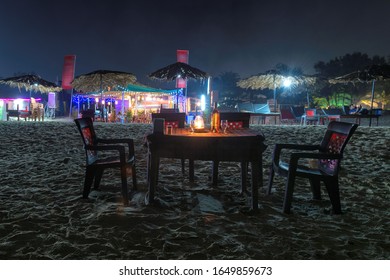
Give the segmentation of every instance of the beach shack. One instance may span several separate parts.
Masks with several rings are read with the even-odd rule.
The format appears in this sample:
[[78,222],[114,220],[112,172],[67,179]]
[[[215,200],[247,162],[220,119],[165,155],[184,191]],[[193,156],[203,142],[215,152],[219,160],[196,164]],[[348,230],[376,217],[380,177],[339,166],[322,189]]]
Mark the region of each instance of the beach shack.
[[167,90],[159,89],[138,85],[128,85],[128,86],[115,91],[109,90],[102,93],[74,94],[72,102],[73,106],[76,107],[79,114],[87,109],[95,111],[95,115],[98,120],[101,115],[100,109],[103,108],[104,114],[109,121],[122,121],[122,120],[147,123],[151,121],[151,113],[157,112],[162,108],[174,108],[176,93],[177,90]]

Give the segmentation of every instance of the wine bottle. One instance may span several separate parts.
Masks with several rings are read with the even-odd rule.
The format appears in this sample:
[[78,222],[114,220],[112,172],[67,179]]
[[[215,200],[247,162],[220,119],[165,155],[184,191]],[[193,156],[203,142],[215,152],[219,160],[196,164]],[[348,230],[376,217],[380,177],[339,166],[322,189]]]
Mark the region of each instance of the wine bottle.
[[212,112],[211,119],[211,132],[213,132],[218,133],[220,130],[220,114],[217,107],[217,102],[215,102],[215,104],[214,108]]

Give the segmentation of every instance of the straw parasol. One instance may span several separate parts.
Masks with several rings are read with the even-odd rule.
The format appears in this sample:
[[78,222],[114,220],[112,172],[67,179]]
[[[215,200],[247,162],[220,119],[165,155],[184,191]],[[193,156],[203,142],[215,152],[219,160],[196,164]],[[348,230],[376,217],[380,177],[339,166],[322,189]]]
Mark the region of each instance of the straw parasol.
[[44,93],[53,92],[58,92],[62,90],[62,88],[57,86],[56,84],[43,79],[39,76],[34,74],[28,74],[30,75],[25,75],[6,78],[0,80],[0,84],[4,84],[9,86],[12,87],[16,87],[20,90],[23,89],[30,92],[30,98],[31,96],[31,91]]
[[85,93],[90,92],[100,92],[108,88],[112,88],[118,86],[124,87],[128,84],[132,84],[136,82],[136,77],[134,74],[126,72],[107,70],[97,70],[95,71],[77,76],[71,83],[73,87],[77,90]]
[[237,86],[242,88],[249,89],[255,89],[253,90],[262,89],[274,89],[274,105],[276,110],[276,89],[286,86],[285,82],[288,81],[289,85],[287,86],[297,86],[301,84],[305,84],[312,85],[315,83],[317,78],[313,76],[303,75],[288,75],[284,74],[279,71],[275,70],[269,70],[264,73],[252,76],[246,79],[243,79],[237,82]]
[[375,98],[375,85],[376,81],[381,80],[386,80],[390,79],[390,65],[386,64],[380,65],[374,65],[368,66],[362,70],[355,71],[342,76],[329,79],[329,83],[333,84],[344,83],[354,83],[358,82],[363,83],[367,83],[371,82],[372,84],[371,100],[370,111],[370,117],[369,126],[371,126],[372,118],[371,118],[374,100]]
[[[85,93],[90,92],[100,92],[101,96],[101,100],[103,100],[103,90],[110,90],[117,87],[124,87],[129,84],[132,84],[136,82],[136,77],[134,74],[127,72],[107,70],[97,70],[95,71],[77,76],[71,83],[74,88],[78,91]],[[104,119],[104,113],[101,109],[102,118]]]
[[[161,80],[172,81],[179,79],[187,80],[189,79],[193,79],[195,80],[208,78],[209,76],[207,73],[197,68],[193,67],[186,63],[181,62],[177,62],[157,70],[148,75],[148,78]],[[179,94],[177,94],[177,104],[178,102]],[[186,97],[186,92],[185,95]]]
[[197,68],[193,67],[186,63],[178,62],[176,62],[153,72],[154,73],[148,74],[149,78],[163,80],[172,81],[178,79],[176,78],[189,79],[201,79],[208,78],[209,75],[205,72]]

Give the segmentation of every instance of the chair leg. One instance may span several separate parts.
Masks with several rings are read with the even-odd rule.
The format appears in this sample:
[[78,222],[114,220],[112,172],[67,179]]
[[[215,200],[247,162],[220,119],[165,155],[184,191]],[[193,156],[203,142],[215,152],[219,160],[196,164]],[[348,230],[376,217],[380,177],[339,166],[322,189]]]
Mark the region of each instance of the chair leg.
[[156,180],[156,184],[157,186],[159,173],[160,159],[158,159],[157,164],[157,173]]
[[311,190],[313,194],[313,199],[320,200],[321,198],[320,184],[320,180],[316,179],[309,179],[311,187]]
[[194,182],[194,161],[193,159],[189,159],[189,180],[190,182]]
[[285,195],[283,205],[283,212],[287,214],[291,213],[290,212],[293,195],[295,180],[295,173],[289,172],[286,184]]
[[127,180],[126,165],[122,165],[121,168],[121,176],[122,190],[122,194],[124,202],[124,205],[127,206],[129,202],[128,201],[128,193]]
[[134,163],[132,166],[132,175],[133,189],[136,190],[137,190],[137,186],[136,171],[136,167]]
[[87,167],[86,170],[84,185],[83,194],[83,198],[88,198],[88,196],[90,192],[91,187],[95,176],[95,173],[93,169]]
[[339,189],[338,177],[334,177],[334,178],[324,180],[325,185],[331,202],[334,214],[340,214],[342,213],[341,208],[340,196]]
[[271,163],[270,171],[269,175],[269,179],[268,186],[267,195],[270,195],[271,193],[271,191],[273,183],[274,176],[275,172],[274,173],[273,163]]
[[181,160],[181,164],[182,174],[185,175],[185,160],[183,157]]
[[241,183],[242,193],[246,193],[247,190],[246,185],[248,169],[248,163],[246,162],[241,162]]
[[98,169],[94,172],[95,174],[94,189],[98,189],[100,185],[101,180],[103,175],[104,170],[102,169]]

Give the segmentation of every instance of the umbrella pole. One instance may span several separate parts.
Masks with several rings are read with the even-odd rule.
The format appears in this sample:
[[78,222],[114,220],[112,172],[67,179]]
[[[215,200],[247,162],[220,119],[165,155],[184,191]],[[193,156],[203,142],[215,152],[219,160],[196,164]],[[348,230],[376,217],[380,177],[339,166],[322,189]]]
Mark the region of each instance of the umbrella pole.
[[77,103],[78,113],[77,111],[78,114],[77,118],[80,114],[80,95],[78,95],[78,105]]
[[375,88],[375,79],[373,79],[372,82],[372,90],[371,103],[370,112],[369,125],[370,127],[372,123],[372,119],[373,105],[374,100]]
[[274,94],[273,98],[274,104],[274,112],[276,112],[276,84],[274,81]]
[[307,100],[308,108],[310,108],[310,102],[309,93],[307,90]]
[[122,94],[121,107],[121,117],[120,121],[123,125],[124,121],[124,96],[125,92],[123,91],[122,90]]

